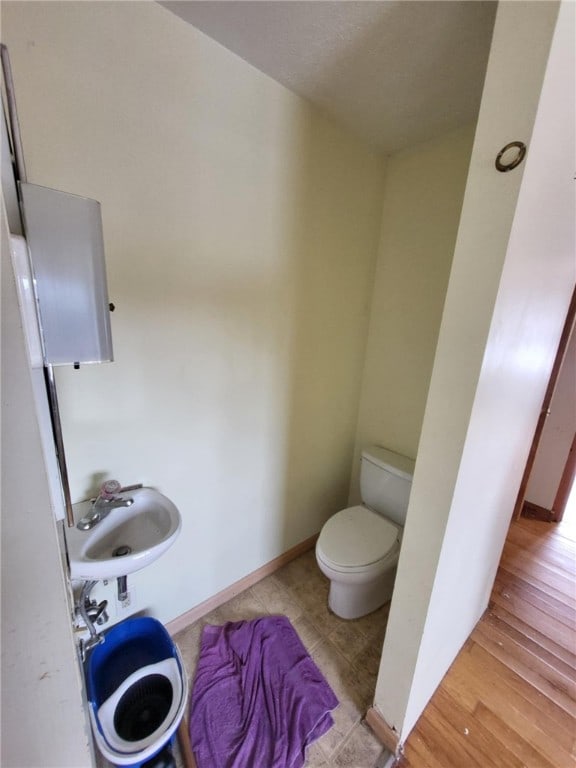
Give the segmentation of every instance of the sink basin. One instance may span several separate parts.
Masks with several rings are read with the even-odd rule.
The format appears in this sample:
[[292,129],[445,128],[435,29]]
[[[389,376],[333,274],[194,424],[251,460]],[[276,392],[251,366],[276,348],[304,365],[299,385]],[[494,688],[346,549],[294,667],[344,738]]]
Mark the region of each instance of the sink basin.
[[[71,579],[100,580],[124,576],[144,568],[161,556],[175,541],[181,529],[181,519],[179,511],[169,499],[151,488],[141,488],[117,494],[122,497],[133,499],[133,505],[126,507],[117,507],[111,510],[106,517],[88,531],[82,531],[75,528],[66,529]],[[84,501],[73,506],[76,523],[90,511],[92,501]],[[114,552],[125,553],[129,547],[129,552],[114,556]]]

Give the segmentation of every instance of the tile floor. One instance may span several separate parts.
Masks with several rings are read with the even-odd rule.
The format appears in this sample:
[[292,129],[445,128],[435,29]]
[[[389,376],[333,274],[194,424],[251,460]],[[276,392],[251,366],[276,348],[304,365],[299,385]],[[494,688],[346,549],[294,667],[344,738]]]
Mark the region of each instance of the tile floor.
[[388,614],[389,604],[370,615],[354,621],[342,621],[328,610],[328,582],[316,565],[314,551],[309,551],[177,634],[174,639],[180,649],[189,675],[192,680],[199,652],[200,633],[205,624],[222,624],[228,621],[246,620],[269,614],[284,614],[290,619],[299,636],[338,697],[340,705],[333,713],[334,727],[308,749],[306,768],[375,768],[385,762],[384,749],[361,719],[372,701]]

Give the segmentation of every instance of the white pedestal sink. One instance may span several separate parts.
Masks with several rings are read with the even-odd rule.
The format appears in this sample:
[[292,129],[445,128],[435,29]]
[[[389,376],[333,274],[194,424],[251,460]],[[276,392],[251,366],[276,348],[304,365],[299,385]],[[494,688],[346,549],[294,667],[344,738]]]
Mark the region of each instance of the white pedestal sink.
[[[69,528],[65,531],[69,558],[71,579],[98,580],[118,578],[142,569],[160,557],[175,541],[181,529],[181,517],[177,507],[167,498],[152,488],[140,488],[120,493],[120,497],[134,500],[132,506],[112,508],[107,516],[88,531]],[[76,523],[91,510],[92,501],[84,501],[73,506]]]

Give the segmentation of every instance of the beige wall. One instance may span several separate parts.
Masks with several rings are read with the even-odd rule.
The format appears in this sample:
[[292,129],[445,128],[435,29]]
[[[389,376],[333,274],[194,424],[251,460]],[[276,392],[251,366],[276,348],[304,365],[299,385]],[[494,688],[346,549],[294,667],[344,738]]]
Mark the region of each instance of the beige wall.
[[57,372],[73,499],[86,498],[103,476],[155,485],[180,507],[184,524],[179,542],[157,563],[128,580],[136,590],[136,608],[148,608],[162,620],[172,619],[312,534],[347,499],[372,280],[380,227],[383,162],[324,118],[309,105],[155,3],[3,3],[3,38],[11,53],[29,181],[100,199],[102,205],[110,295],[117,308],[112,317],[115,363]]
[[82,703],[79,672],[71,628],[69,607],[54,518],[51,511],[49,487],[34,403],[33,388],[10,259],[7,228],[2,200],[1,241],[2,267],[2,337],[1,342],[2,436],[1,558],[2,568],[1,619],[1,733],[1,763],[4,768],[43,766],[47,768],[81,768],[92,764],[86,718]]
[[[380,444],[414,459],[416,455],[458,225],[473,137],[473,125],[437,139],[400,152],[389,158],[386,175],[381,236],[371,312],[357,433],[357,454],[367,444]],[[358,472],[354,472],[351,497],[357,498]]]
[[[345,503],[353,444],[368,307],[381,213],[381,164],[298,99],[152,3],[3,3],[3,37],[12,55],[30,180],[98,198],[103,204],[111,294],[119,309],[113,317],[116,363],[59,375],[74,495],[79,499],[94,488],[93,472],[156,485],[180,505],[185,527],[181,540],[160,562],[134,577],[139,603],[167,621],[314,531],[334,508]],[[522,170],[500,177],[492,167],[495,151],[512,136],[530,134],[555,8],[551,3],[502,4],[491,88],[498,90],[473,157],[472,171],[484,182],[467,191],[467,230],[458,244],[425,418],[404,544],[375,703],[404,737],[484,606],[505,532],[511,489],[521,473],[527,443],[565,307],[556,281],[545,294],[536,276],[554,233],[537,228],[547,245],[530,249],[530,271],[518,260],[535,234],[530,228],[516,250],[492,318]],[[525,194],[537,205],[524,218],[538,222],[544,176],[536,174]],[[526,76],[529,94],[515,111],[501,107]],[[546,135],[527,156],[526,169],[550,152]],[[541,351],[533,369],[521,368],[523,343]],[[565,287],[566,253],[559,251],[560,270],[546,273]],[[555,301],[528,312],[533,295],[555,295]],[[551,123],[570,132],[570,120],[556,114],[552,103]],[[510,40],[526,45],[521,56]]]
[[[486,607],[571,294],[574,277],[574,115],[573,4],[566,3],[547,71],[547,60],[558,8],[556,3],[504,3],[499,6],[471,164],[424,420],[407,520],[375,698],[378,708],[404,741],[458,651]],[[515,172],[500,174],[493,169],[496,152],[513,137],[525,140],[529,147],[526,161]],[[538,105],[545,70],[547,75]]]

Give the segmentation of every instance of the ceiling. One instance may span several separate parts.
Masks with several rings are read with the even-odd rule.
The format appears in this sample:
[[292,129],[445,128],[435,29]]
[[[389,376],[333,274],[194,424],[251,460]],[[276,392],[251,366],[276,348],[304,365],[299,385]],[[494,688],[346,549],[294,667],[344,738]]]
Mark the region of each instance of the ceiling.
[[475,119],[478,111],[497,2],[466,0],[340,0],[251,0],[163,0],[162,5],[277,81],[315,104],[334,119],[383,153],[390,153],[441,134]]

